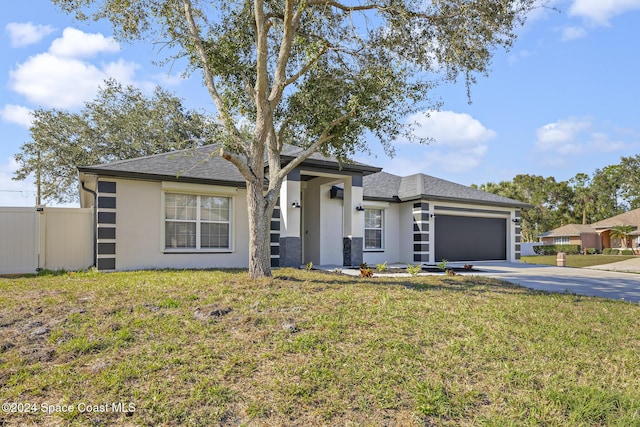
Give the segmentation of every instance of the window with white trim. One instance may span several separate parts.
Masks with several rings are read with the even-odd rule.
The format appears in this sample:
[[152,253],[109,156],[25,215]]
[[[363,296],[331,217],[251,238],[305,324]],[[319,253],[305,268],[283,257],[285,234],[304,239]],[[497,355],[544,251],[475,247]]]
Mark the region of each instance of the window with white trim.
[[563,236],[559,237],[554,237],[553,239],[553,243],[556,244],[570,244],[570,237],[566,236]]
[[165,249],[196,249],[227,250],[231,249],[231,231],[232,205],[230,197],[211,196],[170,193],[165,193]]
[[384,237],[383,233],[384,217],[384,209],[373,209],[365,208],[364,215],[365,215],[364,222],[364,250],[379,250],[384,248]]

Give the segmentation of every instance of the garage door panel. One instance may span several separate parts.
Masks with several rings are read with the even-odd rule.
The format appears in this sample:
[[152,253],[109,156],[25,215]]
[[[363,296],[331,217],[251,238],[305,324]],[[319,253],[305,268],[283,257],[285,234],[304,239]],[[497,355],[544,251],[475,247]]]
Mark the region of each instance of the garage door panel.
[[450,261],[493,260],[506,260],[506,218],[487,218],[445,215],[437,215],[435,219],[435,257],[437,262],[446,259]]

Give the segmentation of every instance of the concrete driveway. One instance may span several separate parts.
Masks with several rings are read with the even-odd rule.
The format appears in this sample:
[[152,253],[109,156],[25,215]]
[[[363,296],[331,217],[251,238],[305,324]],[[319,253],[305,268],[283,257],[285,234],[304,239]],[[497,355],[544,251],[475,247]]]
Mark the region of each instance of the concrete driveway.
[[[595,296],[628,301],[636,303],[640,302],[640,274],[616,271],[605,271],[604,268],[623,268],[613,264],[603,265],[596,268],[579,268],[557,267],[519,263],[486,263],[480,262],[473,265],[483,272],[473,274],[491,277],[534,289],[562,293],[572,293],[589,296]],[[637,262],[633,266],[625,265],[623,271],[635,271],[640,272],[640,259],[634,261]]]

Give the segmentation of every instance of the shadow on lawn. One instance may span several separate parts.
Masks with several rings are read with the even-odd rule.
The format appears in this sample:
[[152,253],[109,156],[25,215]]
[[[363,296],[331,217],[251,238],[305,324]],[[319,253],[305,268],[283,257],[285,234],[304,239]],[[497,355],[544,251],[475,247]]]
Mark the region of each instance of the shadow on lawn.
[[[448,291],[474,293],[488,293],[539,295],[549,294],[549,292],[532,289],[508,282],[479,276],[467,275],[459,275],[455,277],[437,276],[399,277],[384,277],[364,278],[326,271],[314,271],[314,273],[332,278],[317,281],[330,285],[346,285],[363,284],[381,286],[399,286],[418,291]],[[283,272],[283,275],[275,274],[273,279],[292,282],[309,282],[310,278],[297,277]]]

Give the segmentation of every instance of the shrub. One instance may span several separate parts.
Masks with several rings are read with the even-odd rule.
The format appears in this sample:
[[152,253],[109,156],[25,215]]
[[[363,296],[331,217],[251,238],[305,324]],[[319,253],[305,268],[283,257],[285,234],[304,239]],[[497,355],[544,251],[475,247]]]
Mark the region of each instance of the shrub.
[[385,261],[384,263],[380,264],[376,264],[376,268],[378,272],[383,272],[387,270],[387,262]]
[[534,247],[534,252],[538,255],[555,255],[559,252],[563,252],[567,254],[580,254],[580,245],[541,245]]
[[406,270],[411,276],[415,276],[422,271],[422,268],[420,264],[414,265],[408,264]]
[[634,255],[634,253],[632,249],[625,249],[621,251],[621,255]]
[[588,248],[587,251],[587,253],[591,255],[596,254],[598,254],[598,249],[596,248]]
[[602,254],[605,255],[611,255],[612,253],[612,249],[610,248],[605,248],[604,250],[603,248]]

